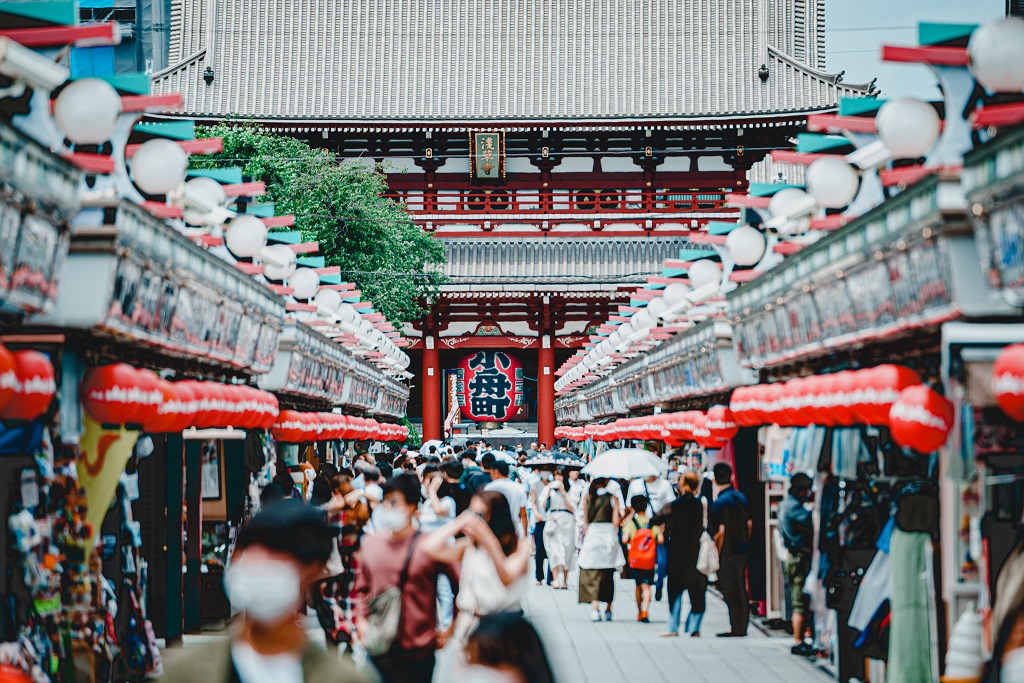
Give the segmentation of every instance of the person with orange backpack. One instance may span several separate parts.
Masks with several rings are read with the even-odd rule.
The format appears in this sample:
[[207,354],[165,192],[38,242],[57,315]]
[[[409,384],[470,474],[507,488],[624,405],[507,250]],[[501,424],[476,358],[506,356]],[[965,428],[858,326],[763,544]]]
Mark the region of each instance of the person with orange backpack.
[[634,495],[629,502],[634,513],[623,526],[622,537],[623,543],[628,546],[627,561],[636,584],[636,600],[638,611],[637,621],[644,623],[650,623],[648,611],[651,600],[657,562],[657,548],[663,541],[660,528],[652,524],[651,516],[647,513],[649,501],[645,495]]

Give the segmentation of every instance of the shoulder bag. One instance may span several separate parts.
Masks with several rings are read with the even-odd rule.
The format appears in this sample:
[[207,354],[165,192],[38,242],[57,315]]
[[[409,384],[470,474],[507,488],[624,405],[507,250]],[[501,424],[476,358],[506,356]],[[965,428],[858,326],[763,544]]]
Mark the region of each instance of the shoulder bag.
[[371,599],[368,606],[367,632],[364,636],[364,646],[370,657],[386,655],[392,648],[398,637],[402,608],[402,598],[404,587],[408,580],[410,563],[419,537],[418,531],[412,539],[397,584],[382,591]]
[[706,499],[701,498],[703,513],[703,521],[702,532],[699,541],[699,547],[696,568],[700,573],[706,576],[710,576],[718,571],[720,567],[720,562],[718,550],[714,540],[707,530],[708,526],[708,508]]

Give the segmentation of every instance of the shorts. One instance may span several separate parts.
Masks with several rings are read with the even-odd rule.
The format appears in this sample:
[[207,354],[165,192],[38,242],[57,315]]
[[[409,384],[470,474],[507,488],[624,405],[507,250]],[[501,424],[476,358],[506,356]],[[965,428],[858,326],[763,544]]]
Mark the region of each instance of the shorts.
[[795,551],[790,551],[785,564],[785,571],[792,602],[792,610],[794,614],[804,614],[808,605],[808,597],[804,590],[804,586],[810,569],[811,561],[810,553]]
[[645,584],[648,585],[653,585],[655,582],[655,570],[631,569],[632,577],[635,581],[637,585]]

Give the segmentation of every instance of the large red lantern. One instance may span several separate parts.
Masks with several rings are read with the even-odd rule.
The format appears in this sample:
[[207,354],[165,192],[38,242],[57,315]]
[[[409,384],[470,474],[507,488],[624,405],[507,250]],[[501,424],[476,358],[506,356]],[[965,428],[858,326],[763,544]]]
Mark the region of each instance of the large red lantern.
[[523,382],[522,368],[518,360],[504,352],[480,351],[462,358],[457,369],[460,410],[464,417],[475,422],[506,422],[517,414],[522,404]]
[[271,432],[274,438],[279,441],[289,443],[299,443],[303,441],[306,434],[307,426],[302,413],[292,410],[281,410],[276,421],[272,427]]
[[90,417],[103,424],[119,425],[135,422],[142,410],[141,392],[139,384],[142,379],[140,371],[125,363],[115,363],[94,368],[85,373],[82,383],[82,405]]
[[146,433],[153,434],[165,433],[170,431],[169,427],[174,426],[180,418],[181,405],[175,385],[165,380],[157,379],[157,385],[161,393],[162,399],[155,412],[150,416],[141,422],[143,429]]
[[735,437],[739,429],[732,412],[727,406],[721,405],[715,405],[707,411],[706,418],[706,425],[712,437],[719,440],[726,441],[730,440]]
[[193,426],[193,424],[199,403],[192,382],[179,381],[172,384],[175,400],[173,406],[161,406],[161,411],[173,415],[173,419],[169,419],[169,423],[161,424],[161,431],[173,433],[179,433]]
[[1024,421],[1024,344],[1014,344],[1006,347],[999,353],[993,366],[992,379],[992,389],[997,403],[1008,416],[1017,421]]
[[5,407],[16,394],[18,383],[16,364],[13,354],[4,346],[0,343],[0,412]]
[[43,353],[33,350],[21,350],[13,353],[17,383],[15,395],[0,412],[0,417],[6,420],[33,420],[46,412],[56,392],[55,372],[50,358]]
[[894,440],[900,446],[913,449],[921,453],[930,453],[938,449],[946,442],[954,420],[954,408],[952,403],[923,383],[903,389],[890,411],[889,421],[891,433]]
[[904,366],[886,364],[857,372],[858,386],[853,407],[854,418],[859,423],[874,425],[888,425],[889,411],[903,389],[921,383],[921,379],[917,372]]

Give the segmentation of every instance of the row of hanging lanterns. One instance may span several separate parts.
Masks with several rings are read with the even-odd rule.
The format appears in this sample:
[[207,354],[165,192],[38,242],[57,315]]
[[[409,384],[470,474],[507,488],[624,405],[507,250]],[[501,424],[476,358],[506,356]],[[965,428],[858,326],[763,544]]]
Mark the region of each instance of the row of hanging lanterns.
[[174,382],[164,380],[151,371],[137,368],[125,363],[115,363],[96,367],[87,372],[82,382],[82,404],[86,413],[100,423],[115,425],[139,425],[146,433],[166,433],[179,432],[193,427],[199,429],[224,427],[249,428],[268,428],[273,424],[279,412],[278,399],[271,393],[245,385],[231,385],[208,381],[185,380]]
[[272,434],[276,440],[288,443],[299,443],[343,439],[395,441],[404,441],[410,432],[406,426],[387,423],[381,423],[373,419],[322,412],[302,412],[291,410],[285,410],[280,412],[271,429]]
[[591,438],[597,441],[612,441],[622,439],[663,441],[672,446],[678,446],[687,441],[693,441],[707,448],[718,448],[737,434],[739,426],[728,407],[718,404],[707,411],[685,411],[646,416],[623,418],[607,424],[594,424],[583,427],[561,427],[556,430],[556,437],[580,441]]
[[12,352],[0,343],[0,418],[6,421],[19,420],[32,420],[44,414],[49,407],[56,392],[55,370],[49,357],[39,351],[28,349]]

